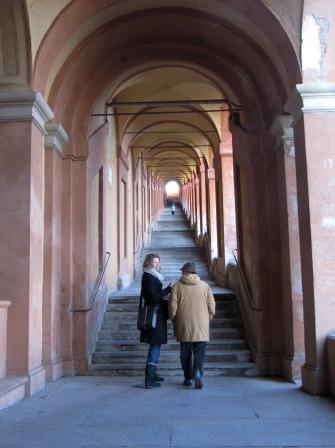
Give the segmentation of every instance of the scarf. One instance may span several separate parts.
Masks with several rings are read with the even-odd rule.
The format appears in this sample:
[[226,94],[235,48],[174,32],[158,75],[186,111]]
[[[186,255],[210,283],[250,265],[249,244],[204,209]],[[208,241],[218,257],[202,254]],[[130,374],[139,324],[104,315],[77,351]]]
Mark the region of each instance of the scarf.
[[163,284],[164,278],[164,276],[159,272],[151,268],[145,268],[144,267],[143,272],[153,275],[155,277]]

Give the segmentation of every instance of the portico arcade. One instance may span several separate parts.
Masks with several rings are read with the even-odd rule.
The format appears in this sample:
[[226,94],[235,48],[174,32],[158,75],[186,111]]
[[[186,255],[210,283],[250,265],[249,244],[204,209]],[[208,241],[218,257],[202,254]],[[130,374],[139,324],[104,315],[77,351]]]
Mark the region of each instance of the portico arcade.
[[[33,394],[62,375],[86,374],[97,330],[109,291],[128,286],[139,269],[139,251],[146,245],[164,202],[165,183],[173,178],[181,185],[180,200],[200,246],[205,248],[211,272],[219,284],[229,286],[240,296],[241,310],[256,364],[255,374],[281,376],[290,381],[302,373],[303,388],[312,394],[334,393],[335,387],[327,355],[327,335],[335,330],[334,267],[334,121],[334,31],[330,24],[335,18],[335,5],[330,0],[282,1],[271,0],[141,1],[88,0],[0,1],[2,40],[0,80],[1,241],[0,282],[1,286],[0,383],[10,376],[21,386],[16,395]],[[77,312],[89,308],[96,281],[104,267],[106,251],[112,253],[91,311]],[[237,270],[229,267],[235,247],[246,282],[246,290]]]

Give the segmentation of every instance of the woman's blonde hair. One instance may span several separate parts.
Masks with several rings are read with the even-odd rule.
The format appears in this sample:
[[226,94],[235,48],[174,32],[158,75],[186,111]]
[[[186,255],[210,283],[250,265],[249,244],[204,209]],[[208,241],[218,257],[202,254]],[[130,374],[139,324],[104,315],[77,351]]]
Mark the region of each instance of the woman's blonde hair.
[[160,256],[154,253],[151,253],[146,256],[144,261],[143,264],[143,268],[147,268],[151,267],[152,262],[154,258],[158,258],[160,260]]

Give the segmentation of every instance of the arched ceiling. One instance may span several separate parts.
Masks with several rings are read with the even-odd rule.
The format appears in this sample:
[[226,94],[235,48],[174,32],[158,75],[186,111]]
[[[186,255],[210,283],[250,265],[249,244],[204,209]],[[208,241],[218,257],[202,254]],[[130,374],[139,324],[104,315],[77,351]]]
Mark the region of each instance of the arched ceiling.
[[[135,157],[147,157],[145,162],[156,175],[165,180],[172,174],[180,180],[190,175],[202,161],[210,164],[219,146],[221,134],[220,108],[226,109],[227,105],[191,103],[195,100],[229,99],[231,107],[242,106],[242,120],[250,125],[268,125],[276,114],[280,113],[288,93],[299,80],[300,70],[295,48],[279,18],[278,11],[271,10],[271,1],[246,0],[242,2],[230,0],[208,0],[201,2],[194,0],[129,0],[125,1],[113,0],[76,0],[51,3],[47,0],[27,2],[32,25],[46,14],[45,26],[36,31],[32,28],[32,51],[35,58],[33,87],[44,95],[55,112],[55,119],[63,125],[70,135],[73,154],[84,155],[87,150],[83,142],[102,119],[90,115],[106,112],[105,104],[112,101],[116,102],[187,101],[183,105],[158,106],[146,105],[109,107],[108,112],[115,114],[118,144]],[[298,18],[298,9],[291,8],[291,12]],[[185,153],[182,159],[177,156]]]
[[[133,158],[141,157],[145,166],[160,179],[166,181],[173,177],[185,182],[202,162],[210,163],[208,159],[208,148],[217,149],[220,141],[221,127],[221,116],[220,109],[228,109],[226,104],[192,104],[193,100],[213,100],[222,99],[226,96],[215,82],[196,70],[184,67],[166,65],[162,67],[150,67],[134,73],[123,81],[112,95],[113,102],[121,102],[186,101],[185,105],[181,106],[147,107],[143,105],[114,107],[107,110],[112,113],[129,115],[115,115],[115,121],[118,134],[117,138],[125,152],[131,151]],[[208,110],[216,110],[216,112],[205,112]],[[100,104],[95,110],[99,111]]]

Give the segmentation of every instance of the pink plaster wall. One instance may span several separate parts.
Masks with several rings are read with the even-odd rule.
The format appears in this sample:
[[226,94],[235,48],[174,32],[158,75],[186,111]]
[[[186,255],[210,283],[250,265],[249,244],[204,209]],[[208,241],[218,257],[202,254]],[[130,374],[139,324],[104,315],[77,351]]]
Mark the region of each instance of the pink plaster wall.
[[[1,236],[0,245],[1,258],[0,263],[2,294],[13,302],[8,321],[8,370],[21,373],[28,372],[34,375],[37,371],[41,372],[42,338],[43,229],[44,225],[43,220],[44,206],[43,202],[44,180],[44,146],[43,137],[40,131],[34,124],[26,122],[0,122],[0,132],[2,136],[0,143],[0,158],[2,175],[0,179],[1,211],[0,232]],[[44,385],[42,374],[32,387],[31,394]]]

